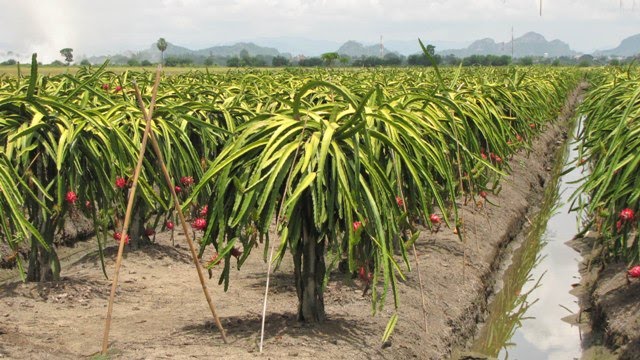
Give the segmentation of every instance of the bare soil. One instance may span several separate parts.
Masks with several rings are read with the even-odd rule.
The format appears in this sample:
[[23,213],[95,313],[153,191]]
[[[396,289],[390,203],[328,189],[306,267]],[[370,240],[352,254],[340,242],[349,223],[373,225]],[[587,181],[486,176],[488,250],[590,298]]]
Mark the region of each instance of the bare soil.
[[[126,251],[121,273],[110,336],[110,355],[114,358],[132,359],[195,358],[249,359],[257,357],[319,359],[439,359],[449,357],[453,347],[464,344],[473,334],[485,308],[495,272],[506,244],[518,234],[526,221],[528,208],[541,198],[555,148],[565,137],[563,121],[558,121],[556,125],[550,125],[532,146],[530,152],[522,151],[511,159],[512,174],[504,179],[500,193],[488,195],[491,203],[483,207],[470,203],[462,207],[466,243],[461,242],[451,229],[445,228],[434,234],[425,229],[416,243],[427,304],[427,328],[425,332],[416,265],[399,287],[401,305],[398,323],[390,341],[383,346],[381,338],[393,309],[391,302],[373,317],[370,300],[362,295],[364,284],[340,273],[333,273],[325,294],[327,320],[321,324],[310,326],[296,322],[297,304],[290,257],[285,258],[280,269],[272,276],[263,354],[258,353],[261,315],[267,268],[258,248],[240,271],[232,270],[229,292],[216,284],[220,269],[216,269],[208,285],[230,342],[226,346],[213,322],[182,236],[178,233],[175,247],[171,245],[170,233],[160,233],[154,245],[132,252]],[[63,281],[55,283],[23,283],[15,281],[4,284],[0,290],[0,357],[22,359],[74,359],[91,357],[100,350],[110,284],[103,276],[98,256],[92,253],[62,268]],[[116,248],[114,243],[105,253],[108,275],[113,273]]]

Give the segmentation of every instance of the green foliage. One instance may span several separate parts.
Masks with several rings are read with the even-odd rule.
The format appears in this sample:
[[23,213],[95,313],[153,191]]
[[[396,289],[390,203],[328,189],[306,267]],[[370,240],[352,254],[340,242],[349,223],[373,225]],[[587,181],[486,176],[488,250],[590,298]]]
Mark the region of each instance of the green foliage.
[[250,56],[246,50],[242,50],[240,56],[235,56],[227,59],[226,65],[230,67],[263,67],[267,66],[267,62],[265,58],[260,55],[254,56]]
[[525,66],[529,66],[533,65],[533,58],[531,57],[524,57],[520,59],[519,58],[518,62],[520,65]]
[[204,65],[207,66],[212,66],[215,62],[213,57],[210,56],[208,57],[204,60]]
[[506,55],[499,56],[493,55],[473,55],[462,59],[462,66],[505,66],[511,64],[511,58]]
[[158,49],[161,53],[161,64],[165,65],[164,64],[164,53],[166,50],[168,46],[168,45],[167,41],[163,38],[159,38],[159,39],[156,44],[156,45]]
[[[626,69],[610,68],[602,74],[591,73],[594,86],[580,107],[580,112],[585,118],[579,146],[579,157],[576,161],[576,166],[588,166],[589,171],[584,184],[577,189],[573,196],[576,201],[575,207],[583,210],[590,220],[588,226],[592,226],[603,235],[603,240],[609,255],[626,259],[631,263],[640,261],[640,247],[638,231],[640,204],[640,154],[637,150],[640,146],[640,77],[636,68],[630,67]],[[626,208],[633,210],[636,215],[634,219],[626,220],[621,217],[621,211]]]
[[65,62],[67,63],[68,66],[72,61],[73,63],[73,49],[71,48],[64,48],[60,50],[60,54],[65,58]]
[[277,67],[285,67],[290,65],[290,60],[287,58],[283,56],[277,56],[272,59],[272,66]]
[[169,67],[184,66],[188,66],[193,64],[193,59],[187,57],[169,56],[165,58],[165,66]]
[[[528,143],[557,112],[578,76],[567,69],[440,69],[436,77],[433,70],[392,68],[359,71],[290,69],[283,71],[231,71],[219,74],[194,72],[163,78],[154,115],[154,131],[175,184],[183,187],[184,212],[193,220],[207,204],[207,227],[200,239],[201,252],[211,245],[219,252],[224,266],[219,280],[228,286],[233,247],[243,247],[235,266],[241,266],[262,239],[264,248],[276,240],[279,263],[289,250],[296,258],[305,244],[327,244],[327,252],[345,260],[352,271],[364,266],[372,270],[372,293],[375,309],[383,305],[388,294],[398,306],[397,284],[411,268],[405,252],[416,237],[408,238],[408,230],[418,230],[418,223],[427,224],[430,213],[442,214],[451,228],[462,224],[456,209],[456,199],[495,189],[500,177],[509,170],[504,160]],[[139,146],[143,119],[128,86],[134,79],[149,100],[152,74],[145,72],[110,73],[104,68],[81,68],[77,74],[48,77],[32,74],[27,85],[18,79],[2,82],[0,92],[0,144],[9,161],[6,171],[16,172],[27,186],[16,186],[16,202],[29,205],[20,208],[2,203],[7,221],[17,225],[23,218],[33,221],[38,216],[54,230],[65,211],[90,211],[83,206],[89,199],[97,230],[104,235],[122,214],[124,193],[113,185],[116,177],[130,178]],[[140,201],[150,209],[143,215],[148,222],[152,216],[172,217],[169,189],[159,174],[153,154],[145,160],[140,185]],[[25,240],[24,231],[13,225],[10,241],[40,243],[36,236]],[[65,201],[65,192],[72,190],[80,198],[74,206]],[[193,188],[179,183],[182,176],[192,176],[197,184]],[[237,58],[240,65],[253,58],[246,52]],[[270,230],[276,230],[278,238],[269,238]],[[43,170],[34,173],[33,162]],[[51,243],[43,237],[43,249]],[[407,208],[397,206],[400,198]],[[44,234],[38,227],[34,234]]]
[[306,58],[299,60],[298,65],[304,67],[317,67],[322,66],[323,62],[322,58],[316,57],[309,57],[311,58]]
[[328,53],[324,53],[321,55],[321,59],[325,62],[326,66],[331,66],[335,60],[336,60],[339,58],[339,54],[336,52],[326,52]]
[[351,65],[355,67],[370,67],[393,66],[397,66],[402,64],[402,58],[397,55],[393,53],[389,53],[382,58],[375,56],[361,56],[363,57],[353,59]]
[[163,52],[167,49],[168,45],[167,41],[163,38],[159,38],[159,39],[156,44],[157,47],[159,51]]

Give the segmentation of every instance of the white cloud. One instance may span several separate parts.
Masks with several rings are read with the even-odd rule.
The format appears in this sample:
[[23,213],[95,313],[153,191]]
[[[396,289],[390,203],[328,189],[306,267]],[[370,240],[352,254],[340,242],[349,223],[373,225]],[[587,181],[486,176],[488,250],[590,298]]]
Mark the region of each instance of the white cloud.
[[0,0],[2,29],[0,42],[9,50],[25,53],[37,51],[48,61],[59,58],[58,50],[63,47],[73,47],[76,54],[108,54],[127,49],[132,50],[147,48],[159,37],[164,37],[170,42],[193,48],[204,47],[236,40],[263,37],[291,36],[340,41],[351,39],[374,42],[381,34],[387,39],[411,39],[428,36],[435,40],[468,41],[490,36],[499,41],[507,40],[513,25],[517,36],[529,31],[538,31],[550,39],[558,38],[569,43],[578,50],[586,51],[617,45],[621,39],[639,31],[637,25],[640,18],[640,5],[633,10],[633,0],[623,0],[623,11],[619,6],[619,2],[611,0],[564,0],[544,1],[542,17],[538,15],[538,0],[336,0],[186,0],[138,1],[114,0],[107,2],[90,2],[82,0],[20,0]]

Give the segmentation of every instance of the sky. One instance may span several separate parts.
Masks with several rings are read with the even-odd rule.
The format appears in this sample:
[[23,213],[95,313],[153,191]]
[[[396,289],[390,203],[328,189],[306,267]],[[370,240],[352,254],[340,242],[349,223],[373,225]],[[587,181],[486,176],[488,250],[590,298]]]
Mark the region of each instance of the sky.
[[[538,32],[549,40],[558,39],[569,43],[573,50],[587,53],[599,49],[614,48],[624,38],[640,32],[640,0],[343,0],[337,1],[321,0],[131,0],[90,1],[81,0],[0,0],[0,56],[6,57],[8,50],[26,56],[38,51],[40,61],[62,60],[58,50],[67,47],[74,48],[74,55],[110,55],[126,50],[136,51],[148,48],[161,36],[171,43],[193,49],[200,49],[241,40],[282,37],[293,37],[341,42],[355,40],[367,43],[377,43],[382,35],[387,40],[411,40],[468,42],[489,36],[497,41],[509,41],[512,27],[516,37],[530,31]],[[541,17],[539,13],[539,1],[543,1]]]

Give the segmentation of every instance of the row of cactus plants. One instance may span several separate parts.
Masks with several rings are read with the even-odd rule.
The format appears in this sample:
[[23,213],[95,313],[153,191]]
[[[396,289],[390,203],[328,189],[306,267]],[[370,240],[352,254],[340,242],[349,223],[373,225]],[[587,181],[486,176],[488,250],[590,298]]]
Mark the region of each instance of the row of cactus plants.
[[[219,281],[228,287],[232,256],[238,258],[236,265],[239,269],[261,239],[266,250],[270,241],[277,241],[277,265],[289,249],[293,256],[300,320],[312,322],[322,320],[324,312],[325,257],[328,251],[344,258],[351,272],[363,271],[371,278],[374,309],[385,303],[385,296],[390,293],[398,305],[397,283],[411,267],[406,251],[416,238],[417,223],[430,224],[442,220],[457,229],[463,225],[456,209],[456,198],[482,196],[499,189],[499,178],[509,170],[506,160],[517,150],[526,146],[559,111],[578,74],[555,69],[511,69],[442,70],[380,69],[355,72],[339,70],[246,71],[217,74],[194,72],[164,78],[158,96],[153,130],[184,203],[183,211],[191,215],[194,230],[200,231],[200,253],[212,245],[217,255],[209,267],[222,263]],[[149,99],[152,73],[111,73],[106,66],[52,77],[38,75],[35,57],[30,78],[0,78],[0,144],[6,156],[1,164],[9,186],[13,177],[12,200],[3,202],[2,239],[15,249],[17,239],[28,241],[32,248],[27,275],[28,280],[48,280],[60,277],[53,238],[67,212],[85,211],[103,235],[116,226],[119,213],[135,163],[144,124],[129,85],[134,79]],[[152,154],[146,157],[140,179],[140,223],[153,223],[172,228],[172,200]],[[269,239],[269,228],[276,219],[279,239]]]
[[600,240],[604,246],[606,257],[620,259],[632,264],[640,264],[640,237],[638,233],[640,202],[640,155],[637,150],[640,146],[640,74],[636,67],[631,66],[627,68],[609,68],[609,70],[591,74],[592,88],[579,109],[584,118],[578,146],[579,156],[575,165],[585,167],[585,180],[574,195],[576,209],[582,210],[587,220],[584,225],[585,229],[593,229],[601,234]]

